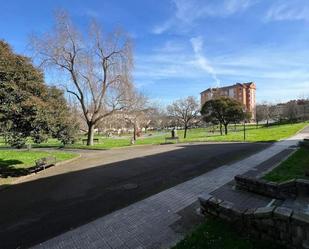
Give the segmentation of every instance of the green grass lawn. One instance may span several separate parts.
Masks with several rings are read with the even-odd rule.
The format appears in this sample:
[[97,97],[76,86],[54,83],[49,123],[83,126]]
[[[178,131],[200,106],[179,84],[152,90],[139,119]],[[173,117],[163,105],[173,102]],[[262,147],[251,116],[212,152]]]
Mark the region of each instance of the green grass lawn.
[[[291,136],[304,127],[309,124],[305,122],[303,123],[277,125],[273,125],[268,127],[260,126],[258,128],[254,125],[248,124],[246,127],[246,142],[268,142],[277,141]],[[243,132],[242,125],[237,125],[235,128],[234,125],[230,125],[229,130],[229,134],[221,136],[219,133],[218,129],[213,133],[209,132],[211,128],[197,128],[188,130],[187,137],[185,140],[183,137],[184,130],[178,130],[176,134],[180,137],[180,142],[222,142],[226,141],[229,142],[239,142],[243,141]],[[130,146],[130,138],[126,137],[112,138],[108,138],[96,135],[96,139],[98,137],[100,142],[90,147],[82,144],[81,140],[73,145],[67,146],[68,148],[91,149],[107,149],[119,147]],[[154,144],[161,144],[165,142],[165,137],[170,137],[170,131],[161,132],[149,131],[148,134],[153,134],[153,136],[147,136],[139,138],[138,139],[135,144],[137,145]],[[37,145],[33,143],[33,147],[47,148],[48,147],[59,147],[61,146],[60,142],[55,139],[49,139],[47,143],[44,143]],[[4,143],[0,141],[0,146],[5,147]]]
[[275,182],[281,182],[292,179],[297,178],[309,179],[309,177],[305,176],[305,171],[309,169],[309,148],[301,147],[286,160],[273,170],[264,176],[264,179]]
[[185,239],[180,242],[174,247],[171,249],[267,249],[284,249],[284,247],[276,245],[272,242],[271,243],[259,240],[250,239],[248,236],[240,236],[233,226],[218,219],[210,218],[206,222],[199,226],[189,235]]
[[[79,155],[75,153],[61,152],[55,151],[50,152],[42,151],[12,150],[0,150],[0,173],[4,171],[15,172],[20,172],[22,176],[26,169],[35,165],[35,160],[42,158],[42,157],[55,156],[57,161],[58,162],[71,159]],[[0,178],[0,185],[4,184],[8,184],[18,178],[16,177],[10,177],[5,178]]]
[[[291,124],[275,125],[267,127],[260,127],[258,128],[254,125],[249,125],[246,129],[246,142],[268,142],[277,141],[289,137],[293,135],[298,131],[305,127],[309,123],[298,123],[296,124]],[[243,141],[243,131],[239,125],[236,131],[234,131],[232,125],[230,128],[229,134],[221,136],[220,134],[216,134],[212,135],[208,131],[200,129],[196,129],[196,131],[192,132],[190,131],[187,139],[181,141],[237,141]],[[178,133],[180,137],[184,133],[182,131]]]

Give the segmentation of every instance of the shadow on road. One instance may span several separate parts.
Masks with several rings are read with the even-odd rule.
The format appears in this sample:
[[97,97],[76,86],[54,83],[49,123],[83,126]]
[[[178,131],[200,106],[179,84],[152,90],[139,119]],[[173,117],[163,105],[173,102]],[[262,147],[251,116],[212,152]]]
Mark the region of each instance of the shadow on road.
[[[0,234],[1,248],[23,248],[36,244],[105,215],[121,208],[202,174],[223,165],[228,164],[264,149],[271,145],[264,143],[227,143],[225,144],[208,144],[178,145],[176,150],[169,151],[153,155],[137,157],[133,159],[108,164],[77,171],[69,172],[15,185],[0,192]],[[126,153],[133,153],[133,150]]]

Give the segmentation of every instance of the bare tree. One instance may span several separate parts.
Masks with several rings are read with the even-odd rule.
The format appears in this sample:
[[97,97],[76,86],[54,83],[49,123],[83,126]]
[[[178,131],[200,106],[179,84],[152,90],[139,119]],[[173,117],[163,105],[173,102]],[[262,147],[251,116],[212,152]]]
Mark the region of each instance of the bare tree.
[[269,126],[269,122],[272,121],[272,122],[277,121],[280,119],[280,108],[278,105],[272,104],[268,102],[264,102],[261,104],[256,106],[256,120],[257,122],[266,120],[266,126]]
[[140,116],[140,123],[141,127],[145,129],[145,133],[147,133],[147,131],[150,127],[154,127],[157,128],[161,126],[161,123],[159,109],[150,104],[149,105],[143,112],[143,115]]
[[259,123],[259,122],[263,121],[267,119],[268,107],[266,104],[259,104],[261,105],[256,105],[256,110],[255,108],[256,114],[256,122],[257,128]]
[[136,141],[138,131],[139,132],[140,132],[140,128],[143,118],[144,120],[145,114],[149,111],[148,102],[148,98],[142,94],[136,91],[135,91],[131,93],[130,99],[130,103],[129,108],[126,109],[123,113],[125,121],[130,125],[133,126],[133,140]]
[[278,105],[269,105],[268,108],[267,125],[267,127],[269,123],[268,123],[270,119],[274,122],[280,122],[281,116],[280,106]]
[[132,87],[131,80],[132,58],[130,39],[124,34],[118,31],[115,31],[106,36],[101,32],[101,28],[94,22],[89,26],[88,35],[82,35],[73,24],[67,14],[63,12],[58,12],[56,16],[56,24],[54,29],[50,32],[40,37],[33,37],[32,42],[34,48],[43,65],[47,67],[57,68],[68,75],[69,79],[65,87],[67,92],[75,96],[79,103],[86,122],[88,127],[88,132],[87,145],[93,145],[94,128],[99,121],[126,107],[128,98],[128,93]]
[[288,121],[293,122],[297,120],[298,116],[298,106],[296,101],[290,101],[286,103],[285,106],[283,113],[283,117],[287,119]]
[[189,128],[198,123],[201,120],[198,118],[199,110],[200,112],[199,106],[195,98],[191,96],[190,96],[185,99],[181,99],[177,100],[167,107],[167,111],[169,116],[176,120],[177,123],[184,127],[184,138],[186,138],[188,128]]

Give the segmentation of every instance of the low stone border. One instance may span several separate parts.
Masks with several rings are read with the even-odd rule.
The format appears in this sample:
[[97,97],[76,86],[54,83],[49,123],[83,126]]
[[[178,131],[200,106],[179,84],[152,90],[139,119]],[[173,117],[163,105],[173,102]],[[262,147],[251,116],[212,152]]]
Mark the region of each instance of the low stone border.
[[237,175],[235,178],[236,188],[248,191],[267,196],[273,198],[280,199],[295,198],[298,196],[309,196],[309,180],[301,179],[287,181],[280,183],[270,182],[263,179],[258,179],[253,177],[241,175]]
[[309,249],[309,215],[301,212],[296,212],[291,209],[283,207],[265,207],[254,209],[241,209],[237,208],[230,202],[221,200],[207,194],[199,198],[202,213],[215,216],[232,223],[236,229],[248,233],[253,237],[257,239],[261,239],[270,241],[274,241],[289,248],[302,249]]

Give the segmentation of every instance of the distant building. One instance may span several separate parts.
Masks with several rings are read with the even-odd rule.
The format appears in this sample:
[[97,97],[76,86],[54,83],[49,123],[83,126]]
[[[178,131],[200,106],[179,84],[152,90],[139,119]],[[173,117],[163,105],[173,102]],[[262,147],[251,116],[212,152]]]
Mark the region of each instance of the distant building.
[[239,101],[240,102],[246,107],[247,111],[251,112],[252,114],[252,120],[254,120],[256,115],[255,111],[256,103],[256,86],[254,82],[250,82],[246,83],[237,83],[233,85],[219,88],[209,88],[199,94],[201,94],[201,105],[202,105],[207,101],[216,98],[224,96],[225,97],[229,97]]

